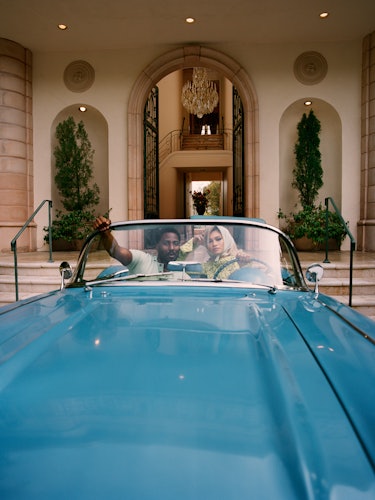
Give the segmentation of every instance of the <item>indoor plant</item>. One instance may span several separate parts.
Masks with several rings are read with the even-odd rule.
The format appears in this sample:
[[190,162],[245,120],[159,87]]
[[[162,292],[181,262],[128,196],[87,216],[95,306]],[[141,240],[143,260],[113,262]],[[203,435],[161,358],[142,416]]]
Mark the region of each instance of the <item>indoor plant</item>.
[[[83,239],[90,233],[92,222],[95,216],[93,207],[99,203],[99,187],[92,181],[93,175],[93,157],[94,153],[83,122],[76,123],[72,116],[56,125],[56,138],[58,142],[54,150],[56,171],[55,180],[58,191],[61,196],[61,202],[65,210],[57,210],[55,218],[52,223],[52,238],[54,248],[63,249],[65,241],[65,249],[79,249]],[[43,229],[48,232],[48,227]],[[44,238],[47,242],[48,235]]]

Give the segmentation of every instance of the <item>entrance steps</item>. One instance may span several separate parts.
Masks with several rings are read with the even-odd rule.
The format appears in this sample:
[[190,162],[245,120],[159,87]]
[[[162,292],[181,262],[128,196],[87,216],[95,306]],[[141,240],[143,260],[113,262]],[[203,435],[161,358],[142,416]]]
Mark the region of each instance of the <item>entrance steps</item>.
[[[66,259],[74,269],[78,258],[78,252],[53,252],[53,262],[48,262],[49,252],[18,253],[18,287],[20,300],[34,295],[58,289],[61,281],[59,270],[60,263]],[[299,255],[303,272],[313,263],[320,263],[324,269],[324,275],[318,288],[321,292],[334,297],[345,304],[349,305],[349,267],[350,253],[345,251],[331,252],[328,256],[330,263],[324,263],[325,256],[323,252],[300,252]],[[352,307],[356,309],[363,314],[375,319],[375,252],[355,252],[353,260],[353,282]],[[15,284],[13,254],[0,254],[0,306],[8,304],[15,301]]]
[[[350,252],[342,251],[336,251],[328,253],[328,258],[329,262],[324,262],[326,255],[322,252],[299,252],[299,256],[304,276],[307,267],[315,262],[321,264],[324,269],[324,274],[322,279],[319,284],[319,291],[332,297],[349,306],[350,267]],[[361,313],[375,320],[375,252],[354,252],[353,259],[352,298],[352,307]]]
[[[53,262],[49,262],[49,252],[39,251],[41,252],[18,253],[17,257],[18,263],[18,284],[19,300],[24,299],[39,294],[55,290],[60,287],[61,279],[59,271],[59,266],[62,261],[68,261],[74,269],[77,262],[78,256],[78,252],[53,252]],[[14,261],[13,254],[0,254],[0,307],[16,301],[16,296]]]

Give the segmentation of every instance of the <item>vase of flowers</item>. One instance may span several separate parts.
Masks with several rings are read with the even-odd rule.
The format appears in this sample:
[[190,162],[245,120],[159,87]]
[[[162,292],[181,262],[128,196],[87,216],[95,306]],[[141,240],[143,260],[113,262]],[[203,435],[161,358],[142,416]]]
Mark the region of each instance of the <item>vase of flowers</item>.
[[193,205],[194,206],[196,210],[198,215],[204,215],[204,214],[209,203],[208,196],[210,192],[208,189],[204,188],[203,191],[195,191],[192,193]]

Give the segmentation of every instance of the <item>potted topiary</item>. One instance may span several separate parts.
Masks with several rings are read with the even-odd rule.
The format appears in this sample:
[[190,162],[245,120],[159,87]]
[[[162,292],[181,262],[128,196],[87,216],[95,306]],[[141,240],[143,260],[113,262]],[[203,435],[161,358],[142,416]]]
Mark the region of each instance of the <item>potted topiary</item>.
[[[326,211],[319,203],[317,207],[315,203],[320,189],[323,185],[323,170],[321,165],[320,140],[319,136],[321,128],[320,122],[311,109],[309,114],[304,113],[297,126],[298,138],[294,148],[295,164],[293,171],[293,178],[292,187],[299,191],[298,197],[302,208],[297,213],[284,214],[280,208],[277,216],[283,220],[282,229],[290,236],[298,250],[311,250],[323,248],[326,240]],[[339,217],[336,213],[328,212],[328,239],[339,248],[346,234]]]
[[[324,250],[326,239],[326,210],[321,204],[316,207],[307,207],[295,213],[285,214],[279,209],[278,217],[284,221],[282,229],[286,232],[293,241],[298,251],[319,250]],[[346,235],[344,228],[338,215],[334,212],[328,211],[328,242],[330,250],[339,249]]]
[[[52,238],[54,250],[60,249],[75,250],[80,249],[82,242],[90,232],[94,215],[94,208],[99,202],[99,187],[92,181],[93,173],[93,157],[94,153],[83,122],[76,123],[72,116],[57,125],[56,130],[56,136],[58,143],[54,150],[55,163],[56,169],[55,182],[60,195],[62,204],[65,210],[57,210],[55,218],[52,223]],[[48,233],[44,238],[48,242]],[[48,228],[43,228],[47,232]]]

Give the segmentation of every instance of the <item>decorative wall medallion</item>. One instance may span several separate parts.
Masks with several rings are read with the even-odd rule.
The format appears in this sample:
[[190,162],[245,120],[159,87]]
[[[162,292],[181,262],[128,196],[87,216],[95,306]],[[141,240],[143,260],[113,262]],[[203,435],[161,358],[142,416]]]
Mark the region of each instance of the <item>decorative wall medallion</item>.
[[64,72],[64,83],[68,89],[74,92],[82,92],[88,90],[92,85],[94,81],[95,77],[95,72],[92,66],[87,62],[82,60],[74,61],[67,66]]
[[323,80],[327,73],[328,66],[326,60],[320,53],[311,51],[303,53],[295,60],[294,67],[294,73],[297,80],[306,85],[311,85],[316,84]]

